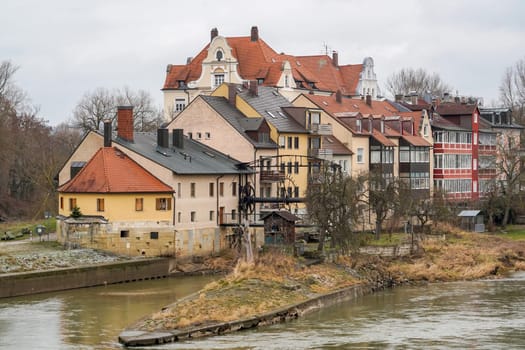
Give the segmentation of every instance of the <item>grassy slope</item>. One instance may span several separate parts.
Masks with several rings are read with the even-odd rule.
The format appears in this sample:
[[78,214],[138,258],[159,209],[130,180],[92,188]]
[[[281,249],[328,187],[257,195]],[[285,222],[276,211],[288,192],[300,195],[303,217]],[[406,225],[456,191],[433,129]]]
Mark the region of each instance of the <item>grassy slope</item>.
[[421,255],[408,258],[389,260],[373,257],[361,257],[352,260],[348,258],[340,259],[337,264],[323,264],[306,267],[292,257],[275,254],[263,255],[254,266],[239,264],[232,273],[220,280],[207,285],[200,293],[179,301],[160,312],[152,315],[141,322],[137,327],[147,331],[178,329],[235,320],[257,315],[308,299],[313,296],[368,281],[377,281],[381,279],[392,279],[397,282],[418,281],[440,281],[465,280],[503,274],[508,271],[517,269],[525,270],[525,241],[514,241],[493,235],[473,234],[456,232],[450,235],[444,240],[427,240],[423,245]]

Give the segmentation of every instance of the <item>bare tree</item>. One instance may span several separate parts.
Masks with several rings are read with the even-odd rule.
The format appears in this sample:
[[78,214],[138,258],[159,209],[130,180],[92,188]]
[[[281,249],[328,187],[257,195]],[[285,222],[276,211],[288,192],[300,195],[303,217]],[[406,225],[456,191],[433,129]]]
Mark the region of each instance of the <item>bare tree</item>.
[[519,183],[521,171],[521,166],[520,151],[517,139],[509,135],[501,135],[498,144],[498,158],[496,167],[498,174],[499,185],[503,200],[504,206],[503,212],[502,227],[508,224],[510,216],[510,212],[512,208],[513,200],[519,192]]
[[98,88],[92,92],[86,92],[77,104],[73,112],[73,121],[72,125],[81,129],[85,132],[92,130],[96,130],[100,128],[104,120],[108,120],[115,121],[117,106],[122,105],[133,106],[135,130],[140,131],[153,131],[161,124],[162,120],[161,112],[154,105],[153,99],[149,93],[143,90],[134,91],[125,86],[123,89],[111,91],[105,88]]
[[416,69],[410,68],[405,68],[393,73],[387,78],[386,87],[389,92],[394,96],[400,94],[405,95],[414,90],[419,96],[424,96],[427,92],[434,96],[443,96],[444,93],[452,90],[451,86],[442,81],[441,77],[436,73],[431,74],[421,68]]
[[513,111],[513,117],[521,123],[525,122],[525,58],[522,58],[512,66],[506,69],[501,83],[499,88],[500,94],[500,102],[505,106],[511,107]]
[[382,229],[383,222],[392,214],[399,211],[400,203],[400,195],[405,183],[398,179],[390,179],[387,181],[380,173],[374,174],[371,173],[368,179],[369,190],[368,191],[368,204],[370,209],[375,215],[375,238],[379,240]]
[[365,176],[350,177],[343,174],[337,169],[325,164],[316,175],[308,189],[306,195],[308,213],[312,222],[318,226],[320,233],[318,251],[323,251],[326,238],[329,234],[332,240],[333,246],[337,245],[344,252],[352,251],[357,247],[358,241],[355,234],[355,227],[358,221],[360,212],[359,205],[363,199]]

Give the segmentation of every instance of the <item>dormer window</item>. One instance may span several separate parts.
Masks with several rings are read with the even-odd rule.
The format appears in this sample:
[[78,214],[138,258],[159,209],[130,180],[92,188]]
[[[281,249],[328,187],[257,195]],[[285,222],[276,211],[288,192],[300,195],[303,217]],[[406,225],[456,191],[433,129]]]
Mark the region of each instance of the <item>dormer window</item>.
[[363,132],[362,131],[362,123],[361,119],[356,119],[356,131],[359,133]]
[[285,84],[284,82],[285,87],[289,87],[289,79],[288,75],[285,75]]
[[217,61],[221,61],[222,60],[224,56],[222,51],[221,50],[217,50],[216,55],[216,57]]
[[258,78],[257,80],[257,84],[260,85],[262,85],[264,82],[264,78]]

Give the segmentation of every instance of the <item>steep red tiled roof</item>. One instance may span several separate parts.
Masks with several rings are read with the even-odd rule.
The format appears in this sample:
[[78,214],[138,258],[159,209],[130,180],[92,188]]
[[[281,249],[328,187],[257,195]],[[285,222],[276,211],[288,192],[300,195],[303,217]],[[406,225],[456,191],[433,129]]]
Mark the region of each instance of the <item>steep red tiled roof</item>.
[[323,136],[322,141],[322,148],[325,149],[332,150],[333,155],[352,155],[353,153],[350,149],[338,140],[335,136],[331,135],[329,136]]
[[390,116],[395,115],[399,115],[399,112],[387,101],[379,101],[373,100],[370,107],[365,101],[360,99],[342,98],[341,103],[337,102],[335,95],[327,96],[305,94],[304,96],[311,100],[314,103],[331,114],[335,116],[339,114],[355,112],[359,112],[364,115],[366,114]]
[[385,135],[381,134],[378,130],[374,129],[372,135],[372,137],[382,144],[383,145],[389,147],[395,147],[396,145],[395,143],[388,139]]
[[59,192],[80,193],[152,193],[173,192],[172,188],[162,182],[118,149],[113,147],[105,147],[98,150],[90,160],[75,177],[57,189]]
[[431,147],[432,145],[423,138],[419,136],[405,135],[401,135],[403,136],[401,137],[414,146],[427,147]]
[[436,108],[436,112],[443,116],[452,115],[472,115],[477,108],[477,105],[471,104],[449,103],[440,103]]
[[[288,61],[292,69],[292,73],[295,80],[314,83],[317,89],[334,92],[340,90],[345,95],[355,95],[363,64],[334,66],[332,59],[329,55],[297,56],[282,54],[278,54],[262,38],[252,42],[250,35],[244,37],[226,37],[228,44],[232,49],[232,54],[239,61],[238,72],[241,77],[246,80],[264,79],[263,85],[270,86],[275,86],[282,73],[283,62]],[[179,88],[179,81],[189,82],[197,80],[200,76],[202,71],[202,62],[207,57],[209,45],[208,43],[187,65],[170,65],[166,77],[163,89],[174,89]],[[306,84],[300,88],[312,89]]]

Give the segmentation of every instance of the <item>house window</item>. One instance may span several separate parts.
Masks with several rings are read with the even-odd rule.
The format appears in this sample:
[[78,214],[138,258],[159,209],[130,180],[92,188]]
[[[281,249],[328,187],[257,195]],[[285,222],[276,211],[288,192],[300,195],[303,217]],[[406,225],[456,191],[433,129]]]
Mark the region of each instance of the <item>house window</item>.
[[300,187],[296,186],[294,188],[294,197],[298,198],[299,196],[299,188]]
[[220,85],[224,82],[224,74],[214,74],[214,87],[218,87]]
[[188,137],[189,139],[193,139],[193,133],[192,132],[188,132]]
[[285,87],[289,87],[289,76],[287,75],[285,75]]
[[191,222],[195,222],[196,220],[196,213],[195,211],[191,211],[190,216],[190,220]]
[[77,208],[77,202],[76,198],[69,198],[69,210],[72,211],[76,206]]
[[157,240],[159,236],[159,232],[150,232],[150,239],[155,239]]
[[209,196],[212,197],[214,196],[214,183],[212,182],[210,183],[209,184]]
[[427,137],[428,135],[428,126],[426,125],[424,125],[423,130],[423,136]]
[[363,132],[362,131],[362,120],[360,119],[356,119],[356,131],[359,133]]
[[196,133],[197,139],[201,139],[202,137],[202,133],[200,132],[198,132]]
[[320,113],[318,112],[311,112],[310,115],[310,124],[312,125],[316,125],[320,124]]
[[291,174],[292,172],[292,162],[288,162],[287,164],[288,174]]
[[120,232],[120,236],[121,238],[125,238],[129,237],[129,230],[121,230]]
[[217,61],[221,61],[223,58],[223,52],[221,50],[217,50],[216,55],[216,57]]
[[64,198],[62,197],[60,197],[60,209],[64,209]]
[[191,183],[190,186],[190,197],[194,198],[195,197],[196,189],[196,185],[195,183]]
[[364,149],[362,148],[357,148],[357,163],[364,163]]
[[477,183],[477,181],[475,180],[471,183],[473,183],[473,191],[474,193],[478,192]]
[[209,219],[210,221],[214,221],[215,219],[215,214],[213,210],[209,212]]
[[279,147],[281,148],[285,148],[286,144],[286,137],[284,136],[279,136]]
[[181,198],[181,194],[182,190],[181,187],[182,187],[181,183],[177,183],[177,197],[180,198]]
[[171,210],[171,198],[156,198],[156,210],[162,211],[165,210]]
[[292,149],[292,145],[293,139],[292,137],[289,137],[287,138],[288,142],[288,149]]
[[181,212],[178,212],[177,215],[177,222],[180,223],[181,223]]
[[236,182],[232,182],[232,196],[235,196],[233,197],[237,196],[237,184]]
[[473,170],[477,170],[477,159],[473,159]]
[[295,149],[299,149],[299,137],[294,137],[294,147]]
[[221,197],[224,196],[224,182],[220,182],[219,185],[219,194]]
[[205,137],[206,139],[210,139],[211,137],[211,133],[209,132],[205,132]]
[[135,211],[143,211],[143,198],[136,198],[135,201]]
[[175,99],[175,111],[179,112],[183,110],[186,106],[186,104],[185,99],[177,99],[179,98]]
[[478,137],[477,133],[474,133],[473,136],[473,144],[476,145],[477,145],[477,135]]
[[104,198],[97,198],[97,211],[104,211]]
[[231,211],[231,216],[232,220],[236,220],[236,211],[237,210],[233,209]]
[[299,173],[299,162],[295,162],[294,165],[294,173],[297,174]]

